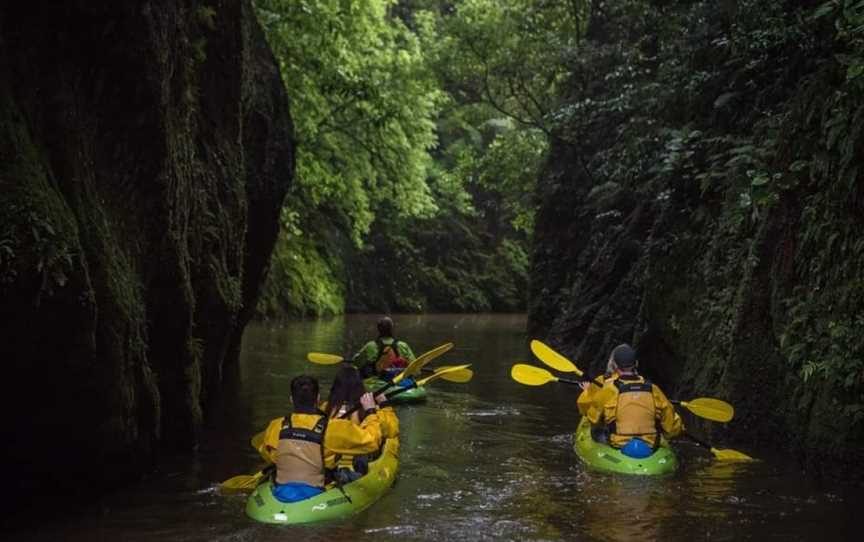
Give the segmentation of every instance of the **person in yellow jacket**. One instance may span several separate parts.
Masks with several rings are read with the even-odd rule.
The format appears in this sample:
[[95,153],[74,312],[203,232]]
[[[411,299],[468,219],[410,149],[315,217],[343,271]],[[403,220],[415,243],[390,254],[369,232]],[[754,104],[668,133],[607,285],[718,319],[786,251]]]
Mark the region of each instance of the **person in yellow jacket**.
[[633,457],[647,457],[660,445],[661,432],[668,438],[674,438],[683,432],[683,422],[661,389],[637,373],[638,362],[635,351],[628,344],[621,344],[612,351],[609,361],[609,371],[602,382],[602,387],[587,383],[582,384],[583,391],[577,402],[581,414],[588,418],[592,425],[592,435],[597,440],[607,440],[610,445]]
[[[337,372],[333,381],[327,401],[321,404],[321,408],[331,420],[346,417],[356,424],[362,424],[365,415],[357,409],[348,414],[359,401],[365,392],[363,381],[356,367],[348,363],[343,363]],[[369,454],[337,454],[333,476],[337,483],[344,484],[357,479],[368,471]],[[380,396],[375,400],[379,403],[378,417],[381,430],[382,444],[384,439],[395,438],[399,436],[399,421],[393,409],[385,405],[386,397]]]
[[272,420],[266,429],[258,451],[275,464],[276,470],[273,491],[275,497],[282,502],[295,502],[315,496],[325,490],[328,470],[335,469],[337,455],[373,454],[378,450],[382,441],[381,425],[375,399],[371,393],[364,393],[359,399],[364,416],[363,421],[358,424],[349,419],[332,419],[319,409],[320,396],[317,379],[302,374],[291,381],[291,392],[294,409],[290,415]]

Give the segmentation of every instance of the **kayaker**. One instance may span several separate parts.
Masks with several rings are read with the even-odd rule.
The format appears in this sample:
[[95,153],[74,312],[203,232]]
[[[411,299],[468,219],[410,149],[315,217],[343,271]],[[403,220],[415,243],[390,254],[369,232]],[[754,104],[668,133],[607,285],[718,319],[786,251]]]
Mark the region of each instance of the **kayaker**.
[[[343,363],[337,373],[331,386],[328,400],[320,406],[332,421],[335,418],[343,418],[359,401],[365,392],[365,387],[357,369],[352,365]],[[344,484],[357,479],[368,472],[368,463],[374,457],[367,454],[337,454],[335,461],[335,469],[333,476],[337,483]],[[393,409],[386,405],[386,397],[382,395],[376,398],[379,406],[377,413],[381,429],[382,445],[383,439],[399,437],[399,421]],[[365,414],[359,410],[355,410],[348,418],[356,424],[362,424]]]
[[370,454],[377,452],[382,441],[381,425],[375,398],[369,393],[363,393],[359,399],[363,412],[363,421],[358,424],[348,419],[330,419],[319,407],[320,398],[318,380],[302,374],[291,381],[291,392],[294,409],[290,415],[272,420],[265,431],[259,451],[276,465],[276,473],[273,488],[274,497],[283,502],[295,502],[309,498],[324,491],[327,481],[327,471],[335,468],[337,455],[349,455]]
[[[395,339],[393,335],[394,324],[392,318],[383,315],[377,322],[378,337],[374,340],[367,342],[361,350],[356,353],[352,359],[354,366],[358,368],[362,377],[377,376],[384,379],[389,380],[416,358],[407,342]],[[404,380],[402,385],[408,385],[411,383]]]
[[683,422],[661,389],[637,373],[638,362],[636,352],[627,344],[621,344],[611,351],[609,362],[610,375],[603,379],[602,388],[586,382],[582,384],[583,392],[577,402],[582,415],[586,416],[592,425],[592,436],[599,441],[607,440],[610,445],[633,457],[648,457],[659,446],[661,433],[672,439],[683,432]]

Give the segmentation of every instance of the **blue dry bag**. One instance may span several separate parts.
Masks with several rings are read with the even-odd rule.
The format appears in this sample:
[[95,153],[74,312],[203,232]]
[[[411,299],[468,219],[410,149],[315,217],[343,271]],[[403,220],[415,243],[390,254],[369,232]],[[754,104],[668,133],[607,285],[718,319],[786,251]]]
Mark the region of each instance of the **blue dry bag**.
[[316,496],[325,490],[303,483],[291,482],[284,484],[273,484],[272,493],[280,502],[289,503],[301,501]]
[[633,458],[640,459],[649,457],[654,451],[652,447],[644,441],[639,438],[632,438],[625,446],[621,448],[621,452],[626,455]]

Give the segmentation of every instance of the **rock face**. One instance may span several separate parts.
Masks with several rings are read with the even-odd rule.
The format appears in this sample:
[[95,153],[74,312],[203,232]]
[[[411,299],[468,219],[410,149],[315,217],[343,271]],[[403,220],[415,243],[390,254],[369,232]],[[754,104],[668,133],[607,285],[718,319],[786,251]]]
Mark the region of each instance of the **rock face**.
[[534,335],[543,336],[594,374],[601,372],[611,349],[623,341],[637,345],[643,370],[673,397],[717,396],[736,406],[736,419],[729,426],[689,424],[701,434],[762,451],[773,446],[816,470],[855,479],[864,476],[864,344],[860,339],[864,308],[864,181],[859,167],[864,154],[864,82],[834,59],[849,47],[834,29],[848,24],[839,12],[814,18],[791,5],[699,2],[697,6],[652,10],[636,21],[612,8],[593,17],[580,67],[574,68],[573,95],[562,110],[563,120],[542,180],[532,267],[530,322]]
[[188,450],[195,445],[209,396],[219,388],[223,369],[237,359],[243,329],[252,314],[276,237],[281,205],[293,175],[294,146],[287,100],[278,68],[248,1],[78,2],[7,2],[0,9],[0,351],[4,385],[2,408],[3,458],[11,479],[10,494],[102,487],[124,483],[150,466],[162,446]]

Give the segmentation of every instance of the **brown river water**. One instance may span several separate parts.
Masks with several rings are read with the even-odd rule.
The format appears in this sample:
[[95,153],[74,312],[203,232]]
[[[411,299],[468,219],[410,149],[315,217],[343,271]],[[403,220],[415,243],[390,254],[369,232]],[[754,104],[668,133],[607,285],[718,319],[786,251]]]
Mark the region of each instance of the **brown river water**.
[[245,497],[219,495],[218,483],[237,474],[255,473],[261,462],[247,442],[273,418],[288,412],[289,379],[304,371],[320,378],[326,391],[334,368],[309,364],[304,358],[309,351],[346,354],[355,350],[373,335],[375,315],[357,315],[329,320],[250,325],[246,333],[238,374],[232,376],[211,415],[198,453],[166,458],[147,480],[99,500],[76,518],[54,522],[48,505],[42,526],[13,533],[13,540],[270,541],[538,540],[617,541],[656,540],[859,540],[852,514],[861,513],[864,495],[861,489],[820,486],[775,450],[737,448],[763,461],[747,464],[720,464],[698,447],[678,443],[680,469],[671,477],[638,479],[586,471],[571,448],[577,420],[574,388],[556,384],[530,388],[512,381],[508,371],[515,361],[539,364],[530,354],[523,315],[408,315],[396,317],[396,337],[409,342],[417,355],[443,343],[454,342],[455,348],[431,364],[473,363],[475,378],[465,385],[438,380],[429,386],[429,399],[426,404],[398,407],[402,432],[399,474],[394,488],[368,510],[341,522],[301,527],[263,525],[244,517]]

